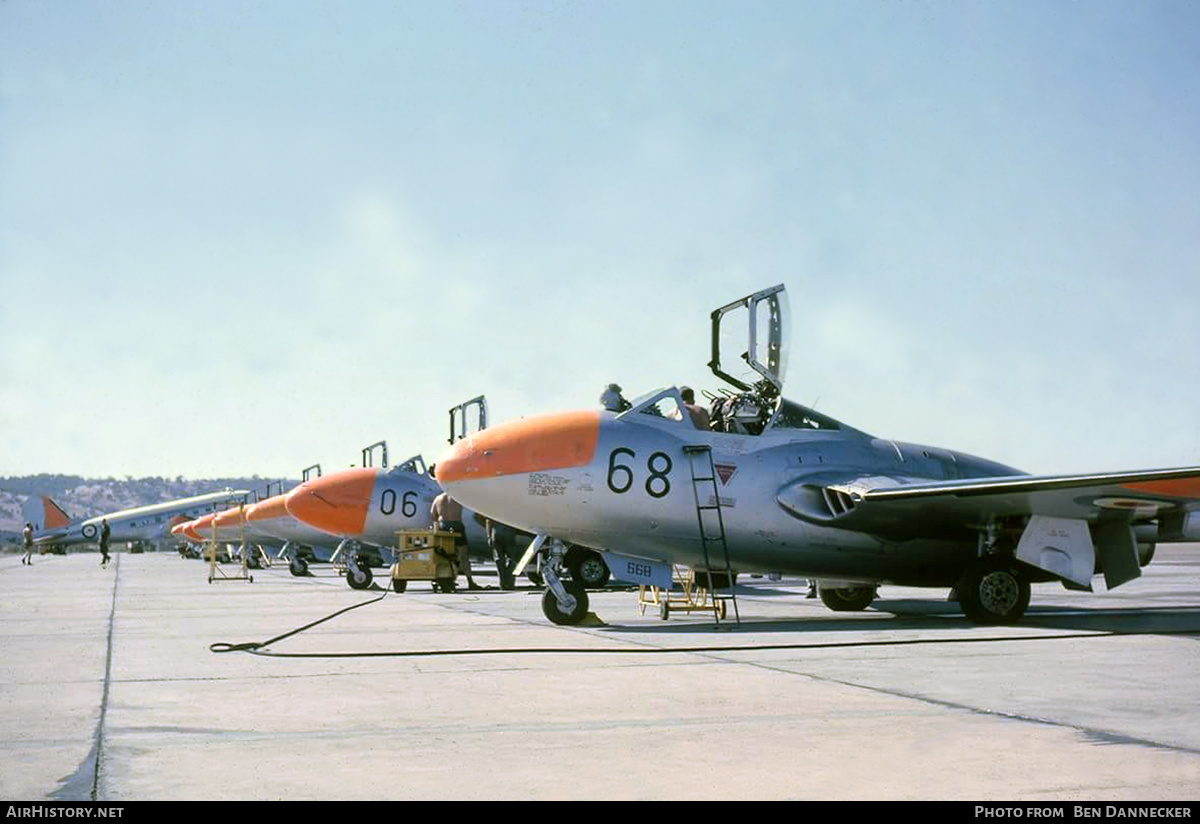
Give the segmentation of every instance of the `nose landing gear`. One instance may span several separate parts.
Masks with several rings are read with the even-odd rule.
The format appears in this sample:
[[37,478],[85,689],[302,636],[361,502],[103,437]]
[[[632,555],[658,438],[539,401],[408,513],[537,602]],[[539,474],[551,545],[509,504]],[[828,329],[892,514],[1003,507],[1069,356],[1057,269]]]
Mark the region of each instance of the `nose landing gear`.
[[563,569],[563,561],[566,550],[563,544],[555,539],[546,540],[548,550],[548,557],[539,570],[548,587],[542,597],[542,606],[545,616],[556,625],[577,625],[587,616],[589,603],[586,589],[580,581],[574,579],[564,580],[560,577]]

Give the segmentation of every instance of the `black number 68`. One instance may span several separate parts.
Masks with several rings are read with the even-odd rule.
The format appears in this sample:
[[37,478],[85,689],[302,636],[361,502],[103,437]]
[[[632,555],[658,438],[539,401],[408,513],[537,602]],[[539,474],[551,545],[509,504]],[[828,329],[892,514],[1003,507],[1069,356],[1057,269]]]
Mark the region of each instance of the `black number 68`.
[[[658,499],[667,495],[671,488],[669,475],[674,465],[669,455],[659,450],[651,454],[647,462],[648,477],[643,487],[651,497]],[[623,455],[633,458],[637,456],[633,450],[625,447],[618,447],[610,453],[607,477],[607,485],[612,492],[619,494],[627,493],[633,486],[634,476],[632,466],[618,462],[618,456]]]

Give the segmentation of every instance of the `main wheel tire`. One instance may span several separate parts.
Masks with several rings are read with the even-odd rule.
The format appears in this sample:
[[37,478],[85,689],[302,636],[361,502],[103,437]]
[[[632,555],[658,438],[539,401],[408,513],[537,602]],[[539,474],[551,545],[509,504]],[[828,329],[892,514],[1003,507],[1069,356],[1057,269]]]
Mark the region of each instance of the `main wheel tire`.
[[546,589],[543,595],[542,602],[543,612],[550,621],[557,625],[575,625],[581,622],[588,612],[588,597],[585,589],[579,582],[563,580],[562,585],[575,601],[575,607],[568,612],[564,612],[559,605],[558,600],[551,589]]
[[574,557],[568,558],[568,568],[573,579],[577,581],[587,588],[602,588],[607,584],[611,576],[610,571],[602,556],[598,553],[590,550],[579,549],[573,552]]
[[346,580],[351,589],[364,590],[370,587],[373,577],[370,567],[357,561],[348,567],[346,574]]
[[289,562],[289,570],[292,575],[298,577],[302,577],[308,575],[308,567],[307,563],[303,558],[293,557]]
[[876,596],[876,587],[872,586],[858,587],[830,588],[818,585],[818,594],[823,604],[832,611],[863,611],[872,603]]
[[980,559],[965,571],[956,588],[960,604],[966,617],[973,623],[991,625],[1016,623],[1024,614],[1030,600],[1031,590],[1028,577],[1014,559],[991,556]]

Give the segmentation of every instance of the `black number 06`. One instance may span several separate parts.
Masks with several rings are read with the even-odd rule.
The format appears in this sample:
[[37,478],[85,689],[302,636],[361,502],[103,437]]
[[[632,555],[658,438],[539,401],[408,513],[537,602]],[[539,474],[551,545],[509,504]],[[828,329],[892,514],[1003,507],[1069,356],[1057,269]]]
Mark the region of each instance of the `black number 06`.
[[[416,502],[417,492],[410,490],[404,493],[401,503],[402,516],[412,518],[417,512],[417,506]],[[390,515],[395,512],[396,494],[393,489],[387,489],[382,492],[380,503],[380,510],[385,515]]]

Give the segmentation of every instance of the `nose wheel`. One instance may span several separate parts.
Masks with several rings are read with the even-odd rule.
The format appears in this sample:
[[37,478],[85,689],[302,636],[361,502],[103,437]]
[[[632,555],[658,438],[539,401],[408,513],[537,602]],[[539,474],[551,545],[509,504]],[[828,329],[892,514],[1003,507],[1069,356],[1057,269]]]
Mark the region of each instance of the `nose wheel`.
[[561,585],[567,595],[566,604],[562,603],[552,589],[547,588],[543,594],[542,603],[543,612],[550,621],[557,625],[575,625],[581,622],[588,612],[589,601],[585,588],[576,581],[561,581]]
[[548,557],[540,570],[547,586],[542,598],[543,612],[552,623],[566,626],[579,624],[587,615],[589,603],[585,587],[582,582],[574,579],[565,580],[561,578],[565,548],[562,543],[552,538],[548,542]]
[[355,556],[351,560],[347,567],[346,574],[346,579],[347,583],[352,589],[361,590],[369,588],[372,582],[373,576],[370,567],[363,561]]

